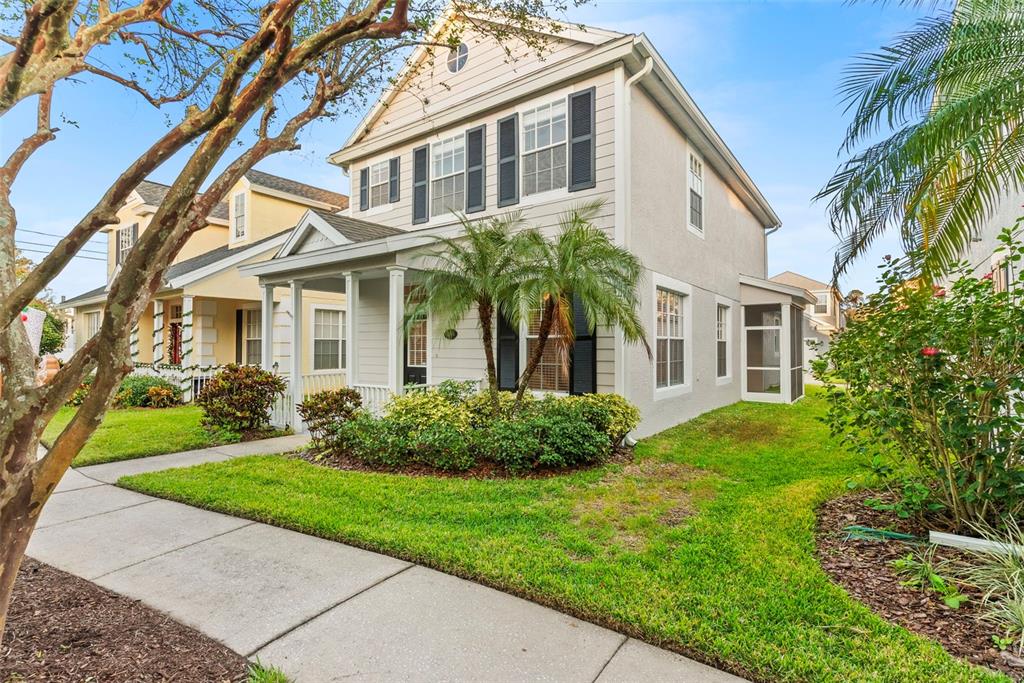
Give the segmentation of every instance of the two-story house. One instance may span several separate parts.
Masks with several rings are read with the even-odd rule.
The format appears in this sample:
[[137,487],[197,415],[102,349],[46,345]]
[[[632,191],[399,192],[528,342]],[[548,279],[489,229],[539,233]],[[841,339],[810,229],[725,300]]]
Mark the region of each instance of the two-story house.
[[[520,209],[528,223],[553,234],[559,214],[586,200],[604,201],[595,225],[639,256],[646,268],[642,291],[642,312],[655,357],[624,343],[616,329],[580,327],[573,353],[546,357],[530,388],[540,392],[619,392],[641,407],[642,436],[740,399],[795,401],[803,392],[800,326],[804,306],[813,302],[802,288],[766,281],[766,237],[780,219],[646,36],[566,26],[550,35],[542,58],[523,42],[494,43],[464,24],[460,45],[436,55],[422,47],[330,160],[350,174],[353,202],[342,218],[308,213],[273,259],[239,269],[258,278],[268,305],[287,290],[280,312],[314,293],[345,293],[345,309],[335,314],[314,309],[312,325],[301,314],[276,316],[271,306],[264,306],[264,364],[288,366],[293,400],[306,393],[303,357],[311,355],[313,372],[332,372],[336,355],[341,357],[348,379],[374,407],[408,383],[436,383],[445,379],[482,380],[486,368],[478,320],[471,316],[455,329],[441,329],[429,318],[404,327],[405,299],[424,266],[423,254],[441,236],[458,237],[457,210],[474,219]],[[535,330],[525,325],[516,329],[499,319],[496,346],[501,386],[510,390],[534,340]],[[340,348],[332,341],[335,330],[343,330]]]
[[771,281],[805,289],[815,300],[807,305],[804,314],[803,340],[806,346],[805,357],[806,378],[813,381],[810,372],[810,362],[829,349],[832,337],[845,327],[845,314],[843,308],[844,297],[838,288],[809,277],[790,271],[785,271],[771,278]]
[[[154,372],[179,379],[189,399],[195,383],[219,366],[231,362],[258,363],[261,357],[260,293],[253,279],[239,276],[237,266],[269,259],[286,240],[295,222],[309,210],[335,212],[347,208],[348,198],[344,195],[252,169],[237,183],[207,219],[206,226],[191,237],[165,274],[164,283],[132,334],[132,356],[138,372]],[[117,214],[118,222],[102,229],[108,238],[107,281],[111,282],[141,234],[145,231],[170,187],[146,180],[137,187]],[[74,345],[82,344],[100,329],[108,284],[63,302],[63,306],[73,315]],[[323,303],[339,306],[344,297],[327,293],[318,298]]]

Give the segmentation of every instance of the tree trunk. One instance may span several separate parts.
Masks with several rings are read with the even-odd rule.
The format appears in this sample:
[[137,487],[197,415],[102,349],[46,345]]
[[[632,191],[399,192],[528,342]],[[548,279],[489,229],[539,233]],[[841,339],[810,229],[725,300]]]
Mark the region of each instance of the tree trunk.
[[493,342],[493,318],[494,312],[492,302],[488,301],[478,303],[478,312],[480,319],[486,361],[488,388],[492,404],[493,412],[496,418],[500,409],[496,365]]
[[35,526],[41,507],[32,505],[33,489],[32,477],[25,473],[17,484],[12,484],[14,491],[3,491],[4,502],[0,508],[0,643],[2,643],[8,609],[22,559]]
[[514,406],[513,412],[518,412],[524,395],[528,388],[529,382],[541,360],[554,323],[555,297],[548,297],[543,307],[536,345],[519,380],[519,385]]

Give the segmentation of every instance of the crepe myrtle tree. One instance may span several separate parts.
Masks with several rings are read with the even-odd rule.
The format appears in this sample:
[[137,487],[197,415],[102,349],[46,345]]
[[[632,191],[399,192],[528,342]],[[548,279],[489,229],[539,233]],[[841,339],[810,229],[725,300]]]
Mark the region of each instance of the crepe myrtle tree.
[[[13,150],[0,170],[0,413],[0,634],[21,559],[41,510],[77,453],[101,422],[123,377],[132,369],[128,338],[180,249],[229,190],[253,164],[277,152],[298,148],[297,135],[312,120],[354,108],[389,84],[388,74],[410,46],[423,41],[442,49],[456,40],[459,27],[471,22],[477,32],[502,43],[513,37],[542,52],[544,45],[538,27],[555,27],[553,16],[566,8],[560,0],[489,0],[441,5],[440,0],[276,0],[260,5],[209,0],[180,4],[151,0],[136,5],[113,1],[38,0],[0,3],[0,24],[9,27],[0,37],[12,50],[0,57],[0,118],[22,101],[35,99],[36,128]],[[156,106],[166,106],[170,126],[117,175],[99,199],[31,271],[18,278],[15,245],[16,213],[10,189],[35,152],[57,138],[51,120],[56,85],[76,76],[88,87],[94,77],[111,80]],[[48,385],[36,386],[35,362],[24,327],[17,323],[21,309],[37,297],[102,227],[117,221],[116,213],[139,182],[177,153],[185,155],[163,201],[109,286],[100,332],[78,349]],[[41,433],[87,375],[94,374],[89,394],[43,458],[36,458]],[[276,102],[288,100],[291,117],[282,121]],[[452,23],[436,22],[447,11],[465,20]],[[437,24],[443,31],[426,35],[426,27]],[[179,87],[162,76],[176,73]]]

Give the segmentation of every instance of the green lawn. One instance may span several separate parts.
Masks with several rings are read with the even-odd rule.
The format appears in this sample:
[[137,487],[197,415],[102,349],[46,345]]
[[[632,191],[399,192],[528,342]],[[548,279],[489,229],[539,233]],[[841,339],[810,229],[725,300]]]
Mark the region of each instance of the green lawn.
[[855,460],[831,442],[818,417],[824,410],[817,392],[795,406],[743,403],[720,410],[641,442],[635,463],[543,480],[472,480],[342,472],[276,456],[253,457],[125,478],[120,483],[133,489],[374,549],[504,589],[761,680],[779,681],[952,681],[1004,679],[951,658],[937,645],[881,620],[829,582],[814,558],[814,508],[821,501],[842,492],[844,479],[857,470]]
[[[152,409],[134,408],[109,410],[103,422],[74,460],[73,465],[77,467],[220,445],[227,442],[223,435],[217,436],[209,434],[201,425],[202,410],[193,406],[181,406],[164,409]],[[49,443],[57,437],[75,413],[75,408],[65,407],[60,410],[44,432],[43,441]]]

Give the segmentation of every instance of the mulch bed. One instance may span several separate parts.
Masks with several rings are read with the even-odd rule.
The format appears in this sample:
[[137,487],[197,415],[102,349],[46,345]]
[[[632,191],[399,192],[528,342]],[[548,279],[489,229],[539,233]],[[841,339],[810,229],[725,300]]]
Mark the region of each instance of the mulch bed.
[[[866,498],[886,498],[877,492],[858,492],[826,502],[818,511],[817,547],[820,564],[833,581],[885,619],[939,643],[951,654],[976,664],[998,670],[1019,681],[1024,680],[1024,663],[1007,653],[1000,653],[991,639],[997,628],[980,619],[979,594],[968,587],[960,586],[961,592],[970,599],[955,610],[947,607],[936,593],[902,585],[905,579],[896,574],[889,563],[912,552],[913,545],[895,541],[847,540],[843,529],[851,524],[906,533],[927,539],[927,531],[908,520],[902,520],[890,512],[873,510],[864,504]],[[938,547],[935,559],[963,559],[957,550]]]
[[112,593],[89,582],[26,557],[21,567],[8,616],[7,627],[0,645],[0,681],[46,681],[52,683],[94,681],[108,683],[154,681],[213,683],[245,681],[247,660],[223,645],[134,600]]
[[462,471],[452,471],[442,470],[419,463],[412,463],[398,467],[390,467],[368,464],[346,454],[332,454],[318,451],[312,448],[297,451],[294,456],[316,465],[346,471],[354,471],[397,474],[416,476],[447,477],[469,479],[521,479],[548,478],[596,468],[612,462],[625,463],[633,460],[633,449],[628,447],[614,449],[609,457],[601,462],[586,466],[565,468],[542,468],[519,473],[511,473],[499,464],[489,461],[481,460],[472,468]]

